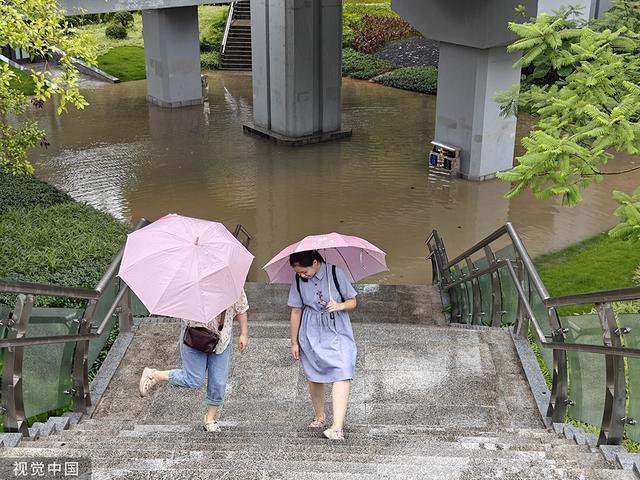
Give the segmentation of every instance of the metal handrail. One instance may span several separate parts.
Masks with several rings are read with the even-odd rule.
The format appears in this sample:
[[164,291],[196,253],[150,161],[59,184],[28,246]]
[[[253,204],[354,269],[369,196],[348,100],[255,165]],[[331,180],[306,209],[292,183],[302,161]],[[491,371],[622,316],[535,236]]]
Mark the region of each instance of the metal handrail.
[[94,289],[82,288],[65,287],[49,284],[43,284],[19,281],[0,279],[0,292],[6,293],[21,294],[45,295],[54,296],[61,296],[70,298],[90,300],[100,298],[100,292]]
[[[619,339],[624,333],[617,326],[611,303],[621,301],[640,299],[640,288],[636,287],[578,294],[559,297],[550,297],[522,241],[512,224],[507,223],[452,260],[447,262],[446,251],[437,231],[433,230],[425,242],[429,249],[434,273],[434,283],[438,283],[445,294],[457,287],[463,288],[461,303],[462,311],[453,303],[459,313],[456,317],[466,316],[478,320],[477,308],[481,294],[477,283],[480,276],[492,275],[492,289],[496,290],[494,272],[506,268],[516,288],[518,301],[518,312],[515,323],[515,335],[526,336],[527,325],[531,325],[540,346],[553,350],[553,386],[547,414],[555,423],[564,421],[567,406],[571,403],[567,395],[568,376],[566,351],[573,351],[603,354],[606,360],[606,374],[605,405],[598,443],[621,444],[625,422],[630,420],[625,415],[626,391],[624,357],[640,358],[640,349],[624,347]],[[562,326],[555,307],[595,303],[603,330],[603,345],[591,345],[564,342],[565,330]],[[553,330],[551,336],[545,334],[525,292],[526,279],[524,272],[540,297],[549,315],[549,321]],[[489,245],[506,234],[510,236],[517,260],[495,258]],[[489,265],[482,269],[477,269],[470,257],[483,249]],[[467,314],[468,309],[466,296],[469,292],[473,295],[474,312]],[[457,274],[460,262],[466,262],[470,274]],[[519,268],[520,276],[516,271],[514,264]]]
[[221,45],[221,53],[225,52],[227,41],[230,29],[231,24],[233,20],[233,16],[234,8],[236,1],[232,1],[229,6],[227,19],[224,33]]

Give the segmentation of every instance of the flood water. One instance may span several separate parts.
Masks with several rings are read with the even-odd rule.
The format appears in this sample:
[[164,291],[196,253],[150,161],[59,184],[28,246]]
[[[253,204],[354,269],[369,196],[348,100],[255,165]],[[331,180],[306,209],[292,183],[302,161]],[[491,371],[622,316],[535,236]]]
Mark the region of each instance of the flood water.
[[[442,234],[450,259],[509,220],[515,224],[532,256],[555,250],[609,229],[616,222],[611,190],[615,188],[629,192],[640,183],[640,173],[609,177],[601,184],[590,188],[583,203],[574,209],[563,208],[558,201],[539,201],[528,192],[509,202],[503,198],[510,185],[498,180],[479,183],[428,175],[426,156],[434,133],[435,97],[385,87],[365,81],[343,79],[343,126],[354,129],[352,139],[292,149],[243,134],[242,124],[251,120],[251,76],[243,73],[209,72],[210,110],[207,115],[201,105],[171,111],[147,104],[144,81],[110,85],[89,85],[83,90],[91,106],[58,117],[51,106],[33,113],[47,133],[51,146],[32,155],[37,175],[81,200],[134,224],[141,216],[152,220],[171,212],[220,221],[232,229],[240,222],[254,236],[250,247],[256,258],[248,280],[267,281],[260,268],[280,249],[306,235],[334,231],[364,237],[387,252],[390,271],[367,280],[383,283],[428,283],[430,279],[423,242],[433,228]],[[527,120],[519,121],[520,136],[528,130]]]

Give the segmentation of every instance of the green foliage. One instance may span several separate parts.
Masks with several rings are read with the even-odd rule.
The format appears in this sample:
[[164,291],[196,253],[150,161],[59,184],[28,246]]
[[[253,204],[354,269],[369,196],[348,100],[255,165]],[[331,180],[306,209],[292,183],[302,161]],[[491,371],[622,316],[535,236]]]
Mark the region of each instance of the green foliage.
[[[511,198],[525,189],[531,189],[537,198],[561,197],[565,205],[574,206],[582,200],[582,190],[593,183],[602,181],[604,175],[618,173],[603,169],[616,151],[636,155],[640,152],[640,87],[637,83],[640,78],[640,57],[636,54],[640,44],[640,36],[625,29],[596,31],[588,27],[576,29],[562,17],[558,18],[542,15],[533,22],[521,24],[509,23],[510,28],[520,37],[508,50],[522,52],[522,56],[516,65],[533,66],[542,56],[547,59],[537,65],[555,73],[558,79],[551,85],[533,86],[523,89],[518,96],[503,94],[500,100],[503,111],[513,111],[514,102],[537,116],[536,128],[522,140],[525,152],[518,160],[518,164],[512,171],[499,173],[498,178],[514,183],[506,198]],[[636,216],[627,205],[623,205],[623,221],[633,220]],[[629,228],[617,230],[613,233],[619,237],[636,230]]]
[[343,47],[351,47],[357,27],[363,16],[367,15],[379,17],[397,17],[397,15],[390,7],[390,1],[345,1],[343,4]]
[[[78,89],[78,72],[72,64],[71,57],[80,58],[90,63],[94,62],[93,42],[70,25],[59,13],[56,0],[22,0],[18,2],[0,2],[0,43],[11,48],[21,48],[28,51],[34,56],[45,58],[55,55],[59,57],[61,73],[55,75],[50,72],[32,72],[34,102],[39,105],[52,97],[57,97],[58,113],[65,111],[70,104],[81,110],[88,104]],[[38,144],[44,134],[34,121],[20,121],[28,102],[25,96],[15,85],[16,74],[3,64],[0,69],[0,170],[15,173],[33,173],[33,167],[27,159],[27,151]]]
[[105,71],[117,77],[122,81],[140,80],[146,78],[146,74],[144,54],[144,49],[136,46],[124,46],[120,47],[115,47],[105,54],[98,57],[98,66]]
[[[117,253],[125,239],[126,227],[106,213],[98,211],[90,206],[74,202],[67,202],[46,207],[40,206],[24,208],[14,208],[3,211],[0,215],[0,277],[5,278],[75,287],[93,288],[104,274],[113,256]],[[37,306],[57,306],[78,307],[78,301],[55,297],[38,297]],[[14,302],[5,295],[0,301],[10,305]]]
[[126,27],[116,23],[108,24],[105,30],[105,35],[112,39],[125,39],[127,36],[127,31]]
[[39,206],[46,207],[58,204],[66,203],[72,201],[71,197],[65,193],[60,191],[51,185],[36,178],[26,175],[14,175],[0,172],[0,214],[11,208],[30,207]]
[[[634,242],[614,239],[604,234],[571,246],[563,250],[538,257],[534,261],[537,270],[552,296],[560,296],[593,291],[614,289],[634,286],[634,272],[640,264],[640,250]],[[562,315],[569,315],[587,313],[591,311],[592,305],[563,307],[559,310]]]
[[351,24],[353,31],[352,45],[354,49],[363,53],[373,53],[387,42],[393,40],[403,38],[418,34],[411,25],[401,18],[397,16],[381,16],[365,15],[357,22]]
[[126,29],[128,29],[132,27],[134,23],[134,17],[132,13],[128,11],[120,11],[114,13],[111,20],[115,24],[120,25]]
[[361,53],[349,48],[343,49],[342,68],[342,74],[347,75],[359,79],[369,79],[393,69],[394,65],[379,59],[375,56]]
[[30,96],[34,94],[35,88],[35,83],[29,74],[21,70],[16,69],[10,66],[11,71],[17,76],[10,81],[10,87],[16,91],[26,96]]
[[614,199],[619,203],[619,207],[614,211],[614,215],[620,218],[620,223],[610,230],[609,234],[612,238],[623,239],[630,239],[640,241],[640,186],[631,195],[618,191],[613,192]]
[[215,14],[211,16],[207,24],[202,28],[200,37],[201,51],[220,51],[226,25],[228,9],[225,8],[217,10]]
[[640,32],[640,0],[612,0],[613,7],[598,19],[592,20],[592,25],[597,29],[618,29],[624,27],[629,31],[634,32]]
[[200,54],[200,60],[201,68],[206,69],[215,69],[219,68],[220,64],[220,53],[217,51],[207,51]]
[[416,67],[408,67],[400,68],[380,77],[375,81],[390,87],[392,87],[435,95],[437,91],[437,84],[438,72],[435,67],[427,66],[420,66]]

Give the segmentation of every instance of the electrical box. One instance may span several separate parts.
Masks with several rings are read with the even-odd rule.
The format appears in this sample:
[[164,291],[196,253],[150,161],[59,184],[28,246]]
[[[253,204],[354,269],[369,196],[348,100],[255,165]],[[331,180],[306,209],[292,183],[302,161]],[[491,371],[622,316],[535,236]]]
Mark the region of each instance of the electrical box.
[[428,157],[429,165],[430,172],[453,176],[458,176],[460,169],[460,149],[452,146],[443,144],[432,140],[431,145],[432,147]]

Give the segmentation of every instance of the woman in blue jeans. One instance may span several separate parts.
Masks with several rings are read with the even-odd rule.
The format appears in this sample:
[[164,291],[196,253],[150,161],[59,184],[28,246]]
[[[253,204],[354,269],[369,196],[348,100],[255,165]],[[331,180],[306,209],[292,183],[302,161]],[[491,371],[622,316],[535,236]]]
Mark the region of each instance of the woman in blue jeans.
[[243,289],[241,296],[235,304],[209,322],[204,326],[213,331],[217,331],[221,320],[224,319],[219,341],[214,352],[209,354],[192,348],[183,343],[184,332],[189,322],[183,320],[181,325],[180,350],[182,361],[182,368],[161,371],[147,367],[143,370],[139,385],[140,395],[144,398],[154,386],[160,382],[167,382],[172,385],[185,388],[197,388],[201,387],[207,372],[207,391],[206,398],[208,407],[204,420],[204,430],[211,432],[219,432],[220,428],[216,420],[219,408],[223,405],[232,349],[232,324],[235,317],[240,324],[239,351],[244,352],[248,343],[248,330],[247,311],[249,307],[246,295]]

